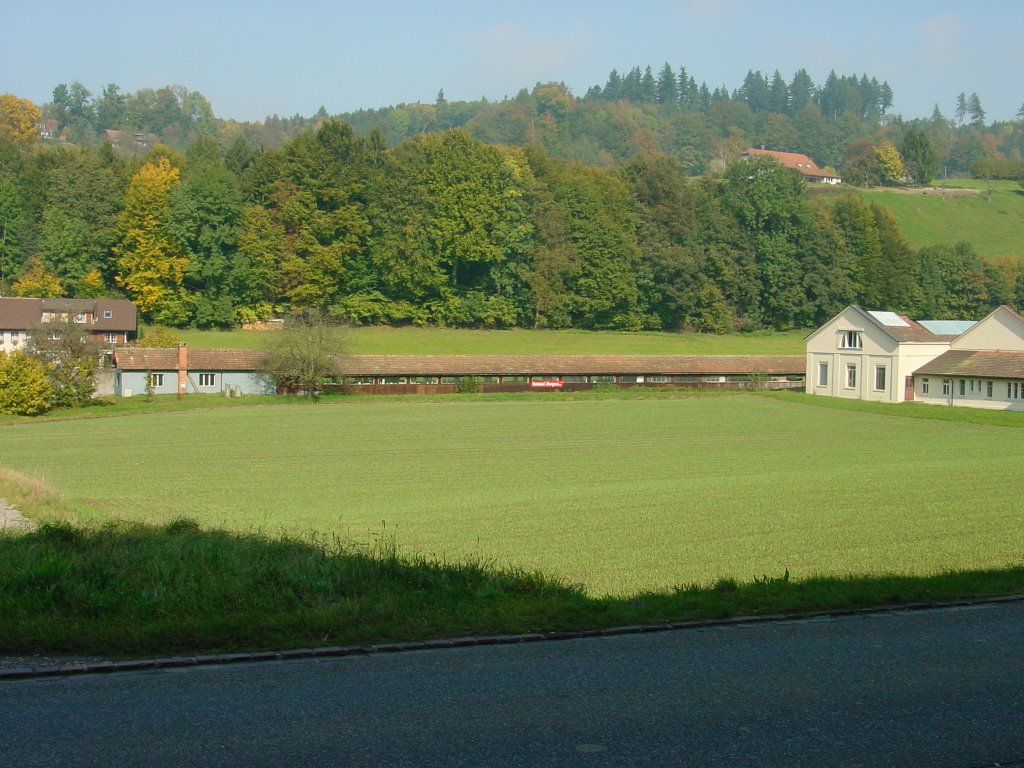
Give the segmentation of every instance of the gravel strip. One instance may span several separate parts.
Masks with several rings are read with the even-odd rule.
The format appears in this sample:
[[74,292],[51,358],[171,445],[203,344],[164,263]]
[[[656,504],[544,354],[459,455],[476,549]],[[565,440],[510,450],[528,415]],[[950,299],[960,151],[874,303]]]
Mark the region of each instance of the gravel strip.
[[0,498],[0,532],[6,529],[21,530],[34,530],[37,525],[8,504],[4,499]]

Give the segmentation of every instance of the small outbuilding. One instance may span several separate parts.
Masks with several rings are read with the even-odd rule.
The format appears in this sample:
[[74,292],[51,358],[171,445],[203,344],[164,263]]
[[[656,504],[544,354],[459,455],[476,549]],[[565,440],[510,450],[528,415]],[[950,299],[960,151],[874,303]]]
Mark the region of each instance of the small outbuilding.
[[259,370],[263,352],[257,350],[235,349],[203,349],[189,350],[185,344],[180,344],[175,348],[139,348],[117,349],[114,354],[114,394],[127,397],[148,394],[226,393],[231,394],[273,394],[276,390],[274,382]]

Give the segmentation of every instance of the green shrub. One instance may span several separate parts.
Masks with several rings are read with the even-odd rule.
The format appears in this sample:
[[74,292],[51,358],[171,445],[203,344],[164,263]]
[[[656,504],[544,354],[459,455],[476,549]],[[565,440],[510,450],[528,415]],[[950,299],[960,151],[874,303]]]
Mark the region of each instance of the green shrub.
[[0,413],[30,416],[42,414],[50,409],[54,393],[45,364],[28,356],[19,350],[11,354],[0,355]]

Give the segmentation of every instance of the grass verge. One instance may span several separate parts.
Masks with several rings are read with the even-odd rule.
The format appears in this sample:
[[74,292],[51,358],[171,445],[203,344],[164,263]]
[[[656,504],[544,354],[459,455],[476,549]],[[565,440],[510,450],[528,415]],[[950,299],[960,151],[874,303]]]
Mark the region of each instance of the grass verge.
[[[183,518],[161,527],[118,522],[91,528],[50,521],[33,533],[0,535],[0,652],[84,654],[121,657],[265,650],[478,635],[580,629],[705,618],[884,606],[1024,592],[1024,567],[952,572],[926,577],[892,576],[790,579],[787,573],[740,583],[731,579],[620,598],[592,598],[580,587],[526,571],[497,568],[483,562],[449,563],[400,554],[386,536],[361,546],[330,538],[291,538],[208,530]],[[20,499],[31,507],[59,508],[61,502],[33,486]]]

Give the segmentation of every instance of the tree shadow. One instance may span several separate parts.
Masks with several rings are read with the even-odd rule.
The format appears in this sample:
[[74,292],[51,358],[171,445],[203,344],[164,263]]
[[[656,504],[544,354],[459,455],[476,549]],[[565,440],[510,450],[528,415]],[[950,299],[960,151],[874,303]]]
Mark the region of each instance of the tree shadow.
[[741,583],[726,577],[711,585],[691,585],[619,598],[588,596],[583,588],[536,573],[483,562],[448,563],[399,553],[393,541],[382,535],[363,545],[328,537],[278,537],[203,529],[193,521],[179,520],[165,526],[118,523],[95,528],[46,523],[33,533],[0,533],[0,652],[86,654],[121,657],[265,650],[533,632],[557,632],[746,615],[853,609],[1024,592],[1024,567],[955,572],[931,576],[878,576],[793,580],[786,574]]

